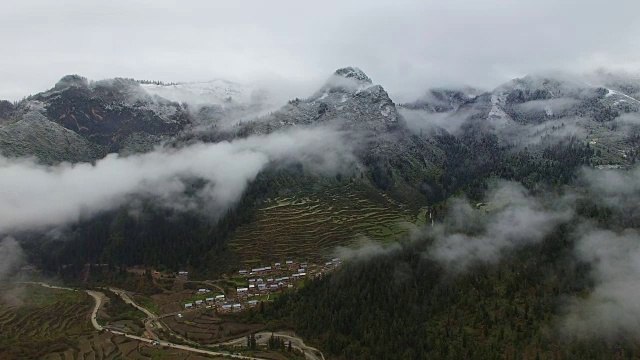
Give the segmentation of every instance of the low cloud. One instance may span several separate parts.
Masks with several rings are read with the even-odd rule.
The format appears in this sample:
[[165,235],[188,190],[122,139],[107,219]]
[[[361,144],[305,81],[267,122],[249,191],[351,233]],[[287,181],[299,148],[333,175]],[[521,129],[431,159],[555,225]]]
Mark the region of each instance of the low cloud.
[[183,196],[187,181],[195,178],[207,180],[208,184],[197,194],[213,213],[227,208],[240,198],[249,182],[253,180],[261,170],[270,165],[302,162],[311,171],[327,175],[336,172],[348,173],[355,161],[349,142],[343,141],[344,133],[327,128],[315,128],[251,137],[234,141],[211,144],[198,143],[181,149],[162,149],[149,153],[124,157],[112,154],[92,164],[63,164],[56,166],[41,166],[30,160],[0,158],[0,186],[3,190],[0,194],[0,233],[64,225],[122,205],[128,202],[131,195],[140,194],[155,197],[168,206],[193,207]]
[[628,229],[618,233],[608,230],[592,229],[582,236],[575,249],[578,258],[592,264],[592,275],[595,282],[595,288],[587,297],[572,299],[563,326],[565,331],[583,337],[603,337],[611,339],[621,336],[640,334],[640,303],[638,299],[640,295],[640,235],[636,229]]
[[0,282],[7,280],[10,275],[17,270],[20,266],[24,264],[25,259],[24,252],[16,240],[12,237],[6,237],[0,241]]
[[467,120],[478,112],[474,110],[462,110],[451,112],[436,113],[425,110],[415,109],[399,108],[399,112],[404,118],[409,129],[417,133],[424,130],[425,131],[439,128],[444,129],[451,134],[456,134]]
[[627,114],[623,114],[617,118],[616,117],[616,121],[624,124],[633,125],[640,125],[640,113],[625,113]]
[[19,306],[23,304],[24,287],[19,285],[6,286],[6,283],[12,283],[16,278],[19,268],[25,264],[26,258],[23,250],[17,241],[12,237],[7,236],[0,241],[0,286],[2,286],[0,293],[0,300],[1,302],[10,306]]
[[374,257],[383,256],[390,253],[390,252],[400,250],[401,246],[397,243],[385,244],[380,243],[363,236],[356,240],[356,246],[349,247],[341,246],[337,247],[333,254],[342,260],[367,260]]
[[574,137],[580,139],[586,139],[587,135],[586,129],[580,125],[581,118],[564,118],[556,120],[549,120],[537,125],[522,125],[518,127],[517,135],[512,139],[513,143],[518,144],[522,146],[539,144],[543,143],[548,145],[559,142],[567,138]]
[[580,101],[575,99],[565,98],[555,98],[557,99],[536,100],[530,101],[517,105],[519,110],[527,112],[540,111],[544,111],[550,114],[550,115],[560,113],[565,111],[580,103]]
[[458,199],[451,202],[448,214],[443,223],[435,227],[429,234],[435,238],[427,256],[443,264],[448,268],[455,271],[462,271],[475,264],[482,263],[496,263],[501,257],[503,252],[520,246],[539,242],[559,224],[569,220],[573,215],[572,209],[567,206],[551,207],[540,200],[528,194],[527,190],[520,184],[501,181],[495,189],[489,192],[486,204],[477,209],[466,200]]
[[580,179],[585,183],[589,191],[589,195],[596,199],[599,203],[611,209],[616,210],[618,215],[626,219],[640,219],[640,187],[640,167],[636,167],[628,171],[614,170],[602,170],[587,168],[583,169]]

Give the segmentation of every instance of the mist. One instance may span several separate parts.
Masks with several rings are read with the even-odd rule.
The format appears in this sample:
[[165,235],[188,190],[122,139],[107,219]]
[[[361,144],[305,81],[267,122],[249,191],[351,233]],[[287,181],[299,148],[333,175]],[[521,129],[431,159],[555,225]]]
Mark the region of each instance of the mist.
[[[342,140],[345,134],[328,128],[310,128],[212,144],[200,143],[178,149],[161,149],[148,153],[124,157],[111,154],[92,165],[87,163],[73,164],[64,163],[57,166],[38,165],[34,160],[0,158],[0,225],[0,233],[63,225],[88,218],[100,212],[116,208],[130,201],[132,195],[139,194],[153,198],[162,205],[185,210],[197,210],[198,204],[207,204],[206,212],[215,214],[224,211],[240,198],[248,184],[268,165],[284,165],[301,162],[310,171],[325,175],[341,172],[346,174],[352,171],[355,161],[350,143]],[[183,196],[187,180],[194,178],[207,180],[208,184],[197,193],[198,202]]]
[[563,202],[548,204],[533,196],[520,184],[509,182],[499,182],[486,196],[486,203],[473,205],[466,200],[458,198],[450,201],[444,221],[428,231],[427,236],[433,237],[434,241],[427,254],[428,257],[441,263],[448,269],[457,272],[463,271],[476,264],[497,263],[506,251],[522,246],[539,242],[558,225],[569,220],[573,215],[573,210]]
[[24,252],[18,243],[13,237],[7,236],[0,241],[0,282],[6,281],[10,275],[18,269],[18,267],[24,264],[25,258]]
[[420,131],[426,131],[436,129],[444,129],[449,133],[454,135],[458,133],[463,124],[472,116],[478,112],[474,110],[465,110],[449,112],[436,113],[424,110],[416,109],[410,109],[399,107],[399,112],[405,120],[408,128],[415,133],[420,133]]
[[614,339],[620,336],[630,336],[637,337],[640,333],[640,303],[637,299],[640,295],[640,235],[636,229],[627,229],[619,233],[608,230],[591,228],[586,230],[575,249],[576,255],[582,260],[590,263],[593,269],[591,274],[595,282],[595,287],[587,297],[572,299],[563,324],[563,331],[586,338],[591,337],[604,337],[608,339]]

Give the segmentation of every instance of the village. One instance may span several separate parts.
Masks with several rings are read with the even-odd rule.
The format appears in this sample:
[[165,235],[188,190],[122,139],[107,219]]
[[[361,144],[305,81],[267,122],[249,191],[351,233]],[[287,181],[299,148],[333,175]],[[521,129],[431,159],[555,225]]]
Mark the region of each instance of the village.
[[[341,263],[340,259],[336,258],[322,264],[317,264],[287,260],[283,262],[277,262],[264,266],[239,270],[237,274],[224,276],[228,283],[232,283],[236,286],[225,294],[218,289],[214,291],[208,288],[200,288],[194,291],[194,297],[190,300],[182,302],[182,306],[185,311],[197,309],[214,309],[219,313],[230,313],[239,312],[259,305],[261,301],[275,300],[283,291],[294,290],[301,286],[305,279],[312,279],[320,277],[338,267]],[[176,276],[187,279],[189,274],[185,271],[180,271]],[[183,314],[178,313],[177,317],[181,318]]]

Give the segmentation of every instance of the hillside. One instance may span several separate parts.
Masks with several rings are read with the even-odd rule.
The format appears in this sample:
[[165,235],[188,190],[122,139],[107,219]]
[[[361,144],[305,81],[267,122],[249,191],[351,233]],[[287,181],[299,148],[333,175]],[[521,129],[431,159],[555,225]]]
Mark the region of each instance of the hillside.
[[[196,210],[177,211],[155,203],[151,196],[132,194],[129,201],[136,209],[126,205],[56,230],[62,235],[52,239],[46,232],[28,232],[24,237],[44,246],[30,246],[34,261],[53,272],[64,265],[91,262],[112,262],[116,264],[165,266],[174,269],[186,266],[201,274],[222,272],[252,261],[269,261],[289,254],[319,260],[331,257],[337,246],[351,246],[364,237],[387,242],[407,235],[407,225],[424,222],[425,208],[440,209],[448,198],[463,194],[472,199],[481,200],[489,180],[497,178],[519,181],[532,190],[559,187],[571,182],[580,166],[628,166],[635,161],[640,137],[632,135],[633,124],[620,125],[624,118],[638,113],[624,89],[631,91],[635,88],[617,78],[604,88],[561,78],[528,77],[514,80],[488,93],[471,88],[431,90],[415,103],[397,106],[386,91],[356,67],[338,69],[321,88],[306,98],[294,99],[272,113],[236,123],[227,123],[227,116],[254,112],[240,103],[202,105],[199,110],[159,96],[162,91],[200,89],[197,85],[147,84],[125,79],[91,82],[79,76],[66,76],[53,88],[16,104],[4,105],[5,120],[0,126],[1,151],[8,156],[34,156],[44,163],[96,161],[112,151],[124,156],[151,151],[164,143],[164,150],[186,148],[198,143],[223,143],[282,133],[295,129],[327,127],[344,133],[352,153],[350,165],[330,174],[316,171],[309,160],[296,160],[284,166],[272,162],[250,185],[241,199],[215,217]],[[184,195],[195,196],[209,185],[206,180],[193,178],[184,181]],[[598,119],[598,115],[616,110],[618,117]],[[420,115],[409,120],[410,113]]]

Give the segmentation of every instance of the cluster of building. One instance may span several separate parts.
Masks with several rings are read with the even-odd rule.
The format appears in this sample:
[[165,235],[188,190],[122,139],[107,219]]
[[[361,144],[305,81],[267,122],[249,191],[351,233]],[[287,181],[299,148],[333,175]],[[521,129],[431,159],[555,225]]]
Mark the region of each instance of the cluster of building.
[[247,298],[253,296],[257,296],[280,291],[287,288],[293,288],[296,281],[307,277],[314,278],[320,276],[325,272],[331,270],[340,263],[340,259],[334,258],[323,266],[312,264],[310,265],[306,262],[297,263],[292,260],[288,260],[283,263],[277,262],[269,266],[254,268],[250,270],[239,270],[238,274],[243,277],[247,277],[248,286],[237,287],[236,292],[239,298]]
[[[259,267],[248,270],[239,270],[238,274],[247,280],[247,285],[236,287],[236,298],[228,299],[223,295],[214,296],[184,304],[185,310],[200,308],[204,307],[209,308],[215,307],[218,312],[226,313],[237,312],[249,308],[257,306],[259,301],[251,298],[257,297],[293,288],[296,281],[306,278],[315,278],[320,276],[326,272],[330,271],[340,264],[340,260],[335,258],[323,265],[314,264],[310,264],[303,262],[298,263],[292,260],[288,260],[283,263],[279,262],[274,263],[269,266]],[[196,292],[200,295],[210,293],[210,289],[202,288]],[[189,274],[185,272],[179,275],[185,276]]]
[[[205,307],[209,307],[217,305],[220,305],[225,302],[225,295],[217,295],[217,296],[205,298],[204,300],[197,300],[194,302],[184,304],[184,308],[187,310],[196,308]],[[206,289],[199,289],[198,293],[206,293],[211,291],[201,291]]]

